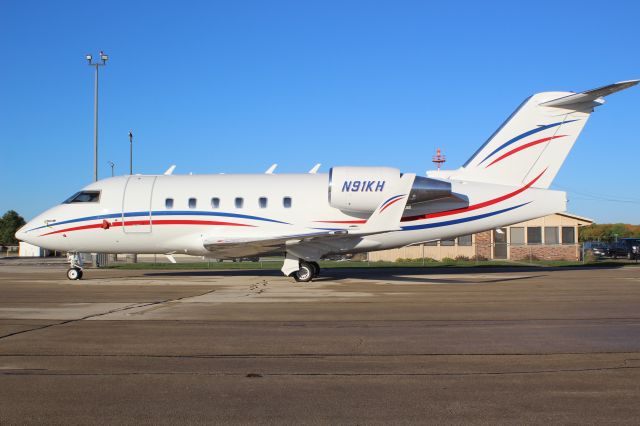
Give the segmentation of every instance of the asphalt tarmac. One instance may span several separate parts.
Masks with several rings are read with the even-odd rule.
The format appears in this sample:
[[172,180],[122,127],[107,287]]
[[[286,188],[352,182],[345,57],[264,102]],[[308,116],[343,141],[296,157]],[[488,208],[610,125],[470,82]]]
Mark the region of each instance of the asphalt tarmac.
[[540,268],[472,269],[339,269],[324,271],[324,277],[310,284],[295,283],[273,271],[158,271],[86,270],[84,281],[66,281],[63,266],[21,265],[0,261],[0,424],[328,424],[640,424],[640,267],[563,269]]

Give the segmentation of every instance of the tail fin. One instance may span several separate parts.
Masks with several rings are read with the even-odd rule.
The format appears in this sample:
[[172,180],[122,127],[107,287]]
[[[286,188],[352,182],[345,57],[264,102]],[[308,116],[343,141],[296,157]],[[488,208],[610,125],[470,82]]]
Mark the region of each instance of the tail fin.
[[604,103],[603,97],[638,84],[640,80],[631,80],[580,93],[564,92],[545,92],[536,94],[526,100],[470,159],[458,170],[451,177],[477,181],[516,185],[527,183],[544,171],[543,175],[534,183],[536,187],[545,188],[549,187],[587,121],[594,108]]

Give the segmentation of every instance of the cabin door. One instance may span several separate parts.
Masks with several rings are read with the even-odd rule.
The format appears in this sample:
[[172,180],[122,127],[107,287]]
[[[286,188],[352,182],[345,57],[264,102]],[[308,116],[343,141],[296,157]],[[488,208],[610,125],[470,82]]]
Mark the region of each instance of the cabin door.
[[152,216],[151,207],[152,193],[156,177],[154,176],[139,176],[135,175],[128,178],[123,196],[122,213],[123,231],[126,233],[150,233],[152,230]]

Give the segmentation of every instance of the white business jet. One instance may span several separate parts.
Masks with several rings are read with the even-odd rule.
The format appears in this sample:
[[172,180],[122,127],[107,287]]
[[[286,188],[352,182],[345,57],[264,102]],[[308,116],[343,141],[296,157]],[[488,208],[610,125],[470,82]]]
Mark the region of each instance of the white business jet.
[[430,172],[424,177],[387,167],[333,167],[328,174],[317,174],[318,165],[307,174],[274,174],[275,164],[266,174],[177,175],[140,175],[113,177],[92,183],[62,203],[40,214],[17,232],[16,238],[47,249],[70,252],[71,268],[66,272],[69,279],[83,278],[78,252],[169,254],[182,253],[220,259],[277,254],[285,254],[282,272],[298,281],[310,281],[320,273],[318,261],[326,255],[375,251],[470,234],[556,213],[566,210],[566,193],[548,189],[594,108],[604,103],[603,97],[638,84],[639,80],[618,83],[585,92],[543,92],[529,97],[460,169]]

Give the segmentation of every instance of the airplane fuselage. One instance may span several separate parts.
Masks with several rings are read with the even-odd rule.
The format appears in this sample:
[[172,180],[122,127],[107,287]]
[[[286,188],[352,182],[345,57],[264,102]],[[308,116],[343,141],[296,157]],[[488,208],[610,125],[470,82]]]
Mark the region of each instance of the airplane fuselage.
[[[202,241],[234,235],[291,235],[318,230],[348,230],[366,222],[367,215],[333,208],[328,201],[328,174],[264,174],[226,175],[139,175],[108,178],[89,185],[82,191],[99,191],[99,201],[64,203],[46,211],[31,221],[21,237],[45,248],[77,252],[144,253],[182,253],[223,258],[236,256],[220,255],[205,248]],[[399,230],[362,237],[344,237],[340,242],[328,244],[326,254],[379,250],[474,233],[564,210],[564,193],[533,188],[451,181],[453,192],[464,194],[470,204],[467,208],[417,215],[419,211],[407,205]],[[247,250],[240,255],[261,254],[260,250]]]

